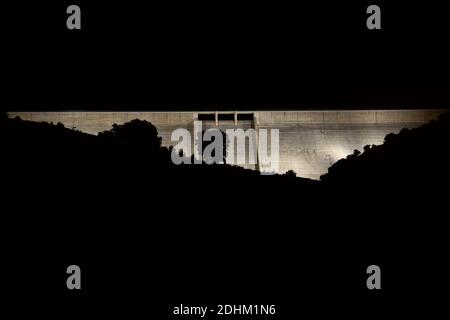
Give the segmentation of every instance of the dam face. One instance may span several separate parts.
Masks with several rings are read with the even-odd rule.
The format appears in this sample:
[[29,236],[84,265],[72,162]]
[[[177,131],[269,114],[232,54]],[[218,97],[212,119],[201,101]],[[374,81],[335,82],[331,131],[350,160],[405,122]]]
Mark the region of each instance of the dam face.
[[[195,120],[201,121],[204,129],[215,127],[224,130],[228,128],[255,129],[279,129],[279,168],[278,173],[283,173],[289,170],[295,170],[297,176],[314,179],[319,179],[334,162],[352,153],[356,149],[361,151],[365,145],[382,144],[385,136],[390,133],[397,133],[403,128],[414,128],[438,118],[446,110],[343,110],[341,111],[264,111],[212,112],[85,112],[81,111],[67,112],[9,112],[10,117],[18,116],[24,120],[61,123],[68,128],[73,128],[91,134],[97,134],[102,131],[111,129],[113,123],[120,124],[136,119],[149,121],[156,127],[164,145],[176,145],[178,141],[171,141],[171,135],[174,130],[180,128],[188,129],[193,134]],[[255,168],[255,165],[244,165],[249,168]],[[239,149],[237,152],[246,152]]]

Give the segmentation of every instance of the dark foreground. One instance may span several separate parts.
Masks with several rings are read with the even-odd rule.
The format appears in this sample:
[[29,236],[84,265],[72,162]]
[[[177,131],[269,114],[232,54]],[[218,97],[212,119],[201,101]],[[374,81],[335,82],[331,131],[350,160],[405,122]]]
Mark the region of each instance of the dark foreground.
[[[279,318],[290,319],[309,310],[320,316],[340,313],[357,316],[366,315],[355,311],[362,307],[376,313],[391,307],[395,308],[394,314],[415,313],[417,309],[434,310],[434,305],[445,304],[449,297],[448,229],[447,216],[450,211],[448,203],[450,128],[450,117],[446,115],[438,121],[419,128],[388,136],[383,146],[369,147],[335,164],[319,183],[286,175],[260,176],[257,172],[226,166],[173,166],[170,161],[170,150],[160,147],[154,127],[147,123],[136,122],[129,128],[117,128],[99,137],[91,136],[55,125],[27,122],[2,116],[0,128],[2,203],[1,217],[2,275],[1,295],[9,299],[28,299],[28,303],[40,301],[40,307],[55,304],[72,310],[78,305],[94,307],[93,314],[147,312],[157,318],[169,318],[170,306],[180,304],[236,304],[253,303],[278,304],[284,312]],[[82,291],[71,291],[66,288],[66,267],[73,264],[80,265],[82,272]],[[366,268],[373,263],[381,267],[382,290],[368,290]]]

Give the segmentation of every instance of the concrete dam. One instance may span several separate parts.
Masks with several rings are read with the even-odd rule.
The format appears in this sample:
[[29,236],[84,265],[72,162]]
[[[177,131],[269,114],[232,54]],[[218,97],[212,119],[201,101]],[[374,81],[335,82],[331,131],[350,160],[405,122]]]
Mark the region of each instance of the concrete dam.
[[[24,120],[61,123],[68,128],[72,128],[94,135],[102,131],[111,129],[114,123],[121,124],[136,119],[150,121],[157,129],[163,145],[167,146],[178,144],[171,140],[171,134],[175,129],[184,128],[193,133],[194,127],[194,121],[201,121],[204,129],[216,127],[225,130],[229,128],[254,129],[279,129],[279,154],[278,173],[283,173],[289,170],[294,170],[301,177],[317,179],[336,161],[352,153],[356,149],[361,151],[365,145],[382,144],[385,136],[390,133],[397,133],[403,128],[414,128],[435,119],[447,110],[415,110],[341,110],[293,111],[258,111],[176,112],[100,112],[78,111],[50,112],[9,112],[10,117],[18,116]],[[249,168],[257,168],[253,165],[243,165]],[[246,151],[237,149],[237,153]]]

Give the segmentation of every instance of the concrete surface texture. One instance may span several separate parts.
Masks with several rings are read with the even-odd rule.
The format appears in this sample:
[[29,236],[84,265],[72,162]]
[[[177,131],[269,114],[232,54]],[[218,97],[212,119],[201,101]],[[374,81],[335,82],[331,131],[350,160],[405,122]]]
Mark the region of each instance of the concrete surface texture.
[[[24,120],[61,123],[68,128],[73,128],[91,134],[97,134],[102,131],[111,129],[114,123],[121,124],[134,119],[147,120],[156,126],[164,146],[175,145],[177,141],[171,142],[171,133],[178,128],[187,128],[193,135],[194,121],[206,116],[207,120],[201,121],[204,128],[218,127],[224,130],[232,128],[253,129],[257,132],[261,129],[279,129],[279,166],[278,173],[283,173],[289,170],[294,170],[298,176],[314,179],[319,179],[322,174],[326,173],[329,166],[338,160],[352,153],[356,149],[361,151],[365,145],[381,144],[387,134],[399,132],[403,128],[415,128],[436,118],[447,110],[347,110],[335,111],[319,110],[317,111],[275,111],[203,112],[90,112],[81,111],[61,112],[9,112],[10,117],[18,116]],[[246,141],[246,151],[241,148],[237,152],[248,152],[248,141]],[[256,169],[257,165],[243,165],[248,168]]]

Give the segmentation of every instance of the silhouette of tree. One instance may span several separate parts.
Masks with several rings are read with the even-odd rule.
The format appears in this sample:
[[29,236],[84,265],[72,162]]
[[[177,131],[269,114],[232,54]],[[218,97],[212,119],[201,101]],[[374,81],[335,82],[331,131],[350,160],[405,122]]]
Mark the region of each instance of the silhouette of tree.
[[[203,138],[206,131],[207,130],[202,130],[202,132],[199,132],[197,136],[197,140],[196,146],[198,151],[200,155],[203,155],[206,147],[215,141],[215,137],[212,138],[212,141],[204,141]],[[221,133],[222,137],[222,147],[223,163],[226,164],[227,151],[228,149],[229,141],[225,132],[217,128],[213,128]],[[213,158],[215,155],[215,148],[213,152],[212,153]],[[198,141],[202,141],[201,145],[200,143],[199,145]]]
[[98,134],[100,138],[106,141],[117,143],[121,145],[142,149],[148,152],[159,152],[161,148],[161,137],[159,137],[156,127],[149,122],[148,121],[135,119],[122,125],[114,124],[111,130],[104,131]]

